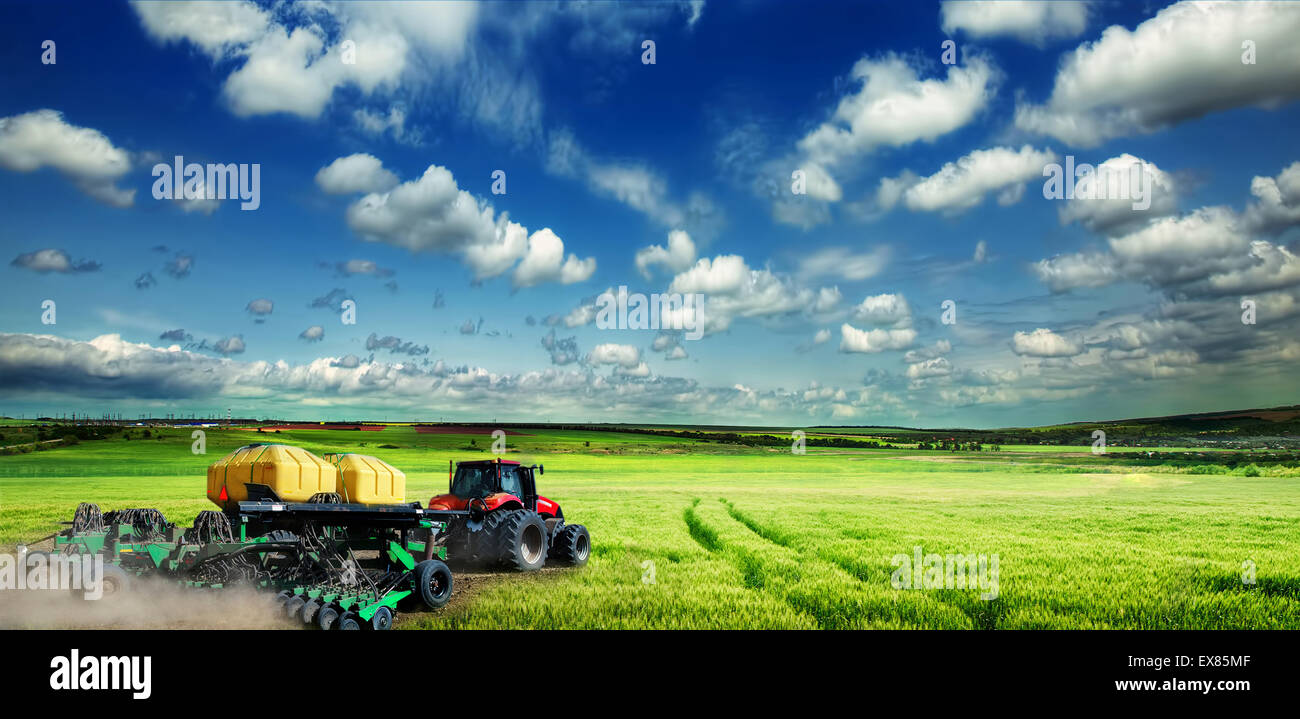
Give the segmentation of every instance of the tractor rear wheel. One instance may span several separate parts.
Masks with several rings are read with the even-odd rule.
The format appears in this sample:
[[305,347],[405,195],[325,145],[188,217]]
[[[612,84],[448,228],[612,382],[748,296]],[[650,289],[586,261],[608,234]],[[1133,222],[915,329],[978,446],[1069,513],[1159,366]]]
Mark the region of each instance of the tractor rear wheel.
[[587,563],[591,550],[589,531],[582,525],[571,524],[563,526],[553,539],[550,551],[550,559],[574,566],[582,566]]
[[469,533],[460,552],[453,555],[457,562],[466,557],[472,564],[483,565],[490,565],[495,564],[500,560],[499,553],[500,539],[503,529],[503,525],[513,512],[509,510],[498,510],[486,514],[481,527],[478,531]]
[[547,535],[544,520],[535,512],[521,509],[509,511],[501,523],[497,535],[498,560],[503,564],[521,571],[529,571],[541,569],[545,562],[547,549]]
[[436,559],[424,560],[416,565],[413,575],[413,588],[416,595],[428,610],[438,609],[446,605],[451,597],[453,589],[453,582],[452,573],[445,563]]

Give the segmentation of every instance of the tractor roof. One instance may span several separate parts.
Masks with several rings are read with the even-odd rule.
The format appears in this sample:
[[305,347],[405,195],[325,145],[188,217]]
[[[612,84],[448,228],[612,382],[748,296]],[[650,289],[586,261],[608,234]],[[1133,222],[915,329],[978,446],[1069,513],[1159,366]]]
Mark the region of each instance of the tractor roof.
[[[464,461],[456,463],[459,465],[486,465],[497,464],[498,460],[471,460],[469,461]],[[510,460],[499,460],[499,464],[508,465],[520,465],[520,461]]]

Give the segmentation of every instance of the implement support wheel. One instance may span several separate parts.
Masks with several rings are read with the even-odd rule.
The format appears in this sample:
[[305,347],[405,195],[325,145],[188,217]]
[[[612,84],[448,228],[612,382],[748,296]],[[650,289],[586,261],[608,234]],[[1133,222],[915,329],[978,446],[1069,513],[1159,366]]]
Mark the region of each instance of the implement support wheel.
[[358,631],[362,629],[360,617],[354,612],[350,611],[346,611],[338,619],[336,626],[339,630],[346,631]]
[[451,597],[453,589],[453,580],[451,572],[445,563],[435,558],[418,563],[414,570],[412,580],[415,594],[427,609],[438,609],[446,605]]
[[369,626],[370,629],[377,631],[390,630],[394,617],[392,610],[388,607],[384,606],[378,608],[372,617]]
[[131,584],[130,577],[123,569],[115,565],[106,564],[103,568],[103,572],[100,581],[103,600],[112,600],[121,599],[127,592]]
[[315,618],[323,603],[318,599],[311,599],[305,603],[299,612],[299,616],[303,623],[310,625],[314,623]]
[[328,604],[319,609],[316,616],[316,623],[319,628],[323,630],[327,630],[334,629],[341,614],[337,606],[332,604]]

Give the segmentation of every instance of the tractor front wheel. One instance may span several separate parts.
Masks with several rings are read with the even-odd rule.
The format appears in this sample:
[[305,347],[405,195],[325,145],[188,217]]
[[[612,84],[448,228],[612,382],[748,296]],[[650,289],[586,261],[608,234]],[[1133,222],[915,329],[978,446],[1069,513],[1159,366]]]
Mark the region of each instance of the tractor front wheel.
[[545,562],[547,550],[547,533],[544,520],[535,512],[521,509],[510,511],[501,523],[498,532],[498,558],[501,563],[521,571],[529,571],[541,569]]
[[554,537],[550,551],[550,558],[561,563],[568,564],[576,567],[585,565],[590,555],[591,546],[589,533],[585,526],[569,524],[563,527]]

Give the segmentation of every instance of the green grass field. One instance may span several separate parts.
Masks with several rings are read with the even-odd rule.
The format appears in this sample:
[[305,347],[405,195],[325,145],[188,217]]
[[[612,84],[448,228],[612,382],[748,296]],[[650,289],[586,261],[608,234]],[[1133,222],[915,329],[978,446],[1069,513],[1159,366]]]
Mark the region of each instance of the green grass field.
[[[490,576],[443,612],[408,614],[399,626],[421,628],[1300,628],[1300,478],[1292,476],[1229,476],[1184,474],[1123,465],[1123,458],[1073,457],[1045,452],[964,453],[809,448],[807,454],[645,435],[586,431],[530,431],[507,439],[513,458],[546,464],[541,493],[561,503],[569,520],[586,524],[593,534],[593,558],[586,568]],[[81,500],[108,508],[155,506],[182,525],[210,506],[203,496],[205,466],[236,447],[254,441],[282,441],[317,451],[360,451],[377,455],[408,472],[408,498],[424,500],[445,489],[447,461],[485,457],[491,436],[418,434],[410,427],[391,427],[381,432],[294,430],[271,435],[235,430],[208,430],[206,455],[193,455],[189,431],[163,430],[162,439],[102,440],[0,458],[0,545],[32,541],[57,530]],[[986,602],[977,589],[895,589],[890,584],[894,555],[911,555],[918,545],[926,553],[998,556],[997,597]],[[1243,566],[1254,566],[1254,583],[1243,583]]]

